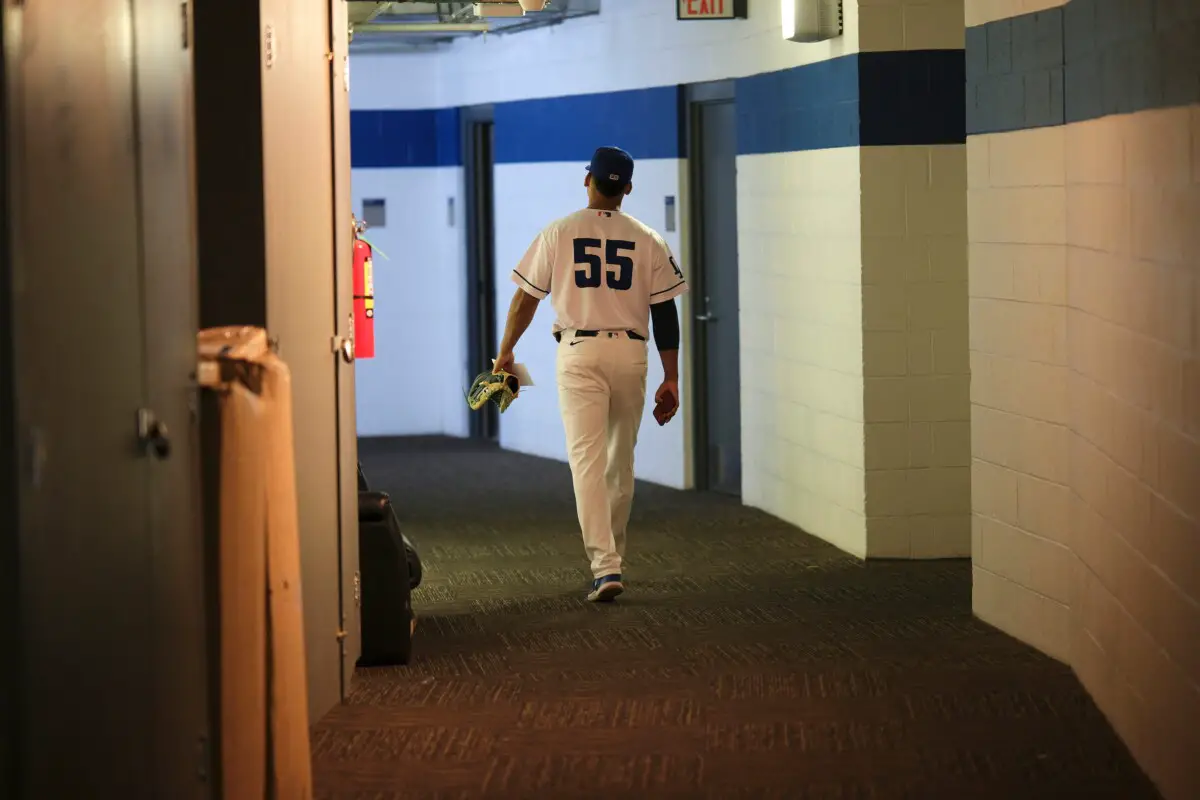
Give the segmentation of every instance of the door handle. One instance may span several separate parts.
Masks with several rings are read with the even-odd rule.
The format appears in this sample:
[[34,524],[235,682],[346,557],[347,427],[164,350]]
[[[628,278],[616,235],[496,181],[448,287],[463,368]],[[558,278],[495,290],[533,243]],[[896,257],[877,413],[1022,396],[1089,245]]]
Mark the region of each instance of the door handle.
[[712,322],[717,321],[717,317],[711,314],[706,313],[704,314],[696,315],[694,320],[701,322]]
[[340,355],[345,363],[353,363],[355,359],[355,349],[353,337],[346,337],[334,336],[331,340],[331,351],[336,355]]
[[147,409],[139,409],[137,415],[137,434],[139,443],[148,454],[152,454],[160,460],[168,458],[171,452],[171,445],[168,428],[165,423],[158,419],[154,413]]

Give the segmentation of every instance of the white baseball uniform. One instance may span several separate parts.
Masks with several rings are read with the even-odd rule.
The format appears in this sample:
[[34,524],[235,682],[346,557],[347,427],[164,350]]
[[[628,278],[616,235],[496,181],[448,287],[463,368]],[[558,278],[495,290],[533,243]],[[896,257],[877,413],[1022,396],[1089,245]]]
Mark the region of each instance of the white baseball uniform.
[[656,231],[620,210],[583,209],[548,225],[535,239],[511,276],[514,282],[538,300],[550,295],[556,316],[553,330],[559,341],[556,373],[579,522],[594,578],[620,574],[634,487],[634,451],[646,400],[647,354],[651,305],[673,299],[687,291],[687,284],[668,245]]

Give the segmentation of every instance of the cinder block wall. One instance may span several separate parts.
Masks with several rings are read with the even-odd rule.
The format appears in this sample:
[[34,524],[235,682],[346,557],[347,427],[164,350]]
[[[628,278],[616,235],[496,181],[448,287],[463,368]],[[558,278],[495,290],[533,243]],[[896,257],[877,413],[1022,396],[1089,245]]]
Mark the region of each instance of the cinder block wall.
[[[964,35],[964,0],[929,2],[880,1],[860,3],[860,38],[864,50],[879,48],[862,62],[861,235],[861,272],[865,550],[868,557],[905,558],[969,557],[970,551],[970,414],[967,327],[966,159],[963,138],[962,84]],[[914,66],[902,81],[898,51]]]
[[1200,522],[1200,114],[1200,3],[1183,0],[1072,0],[1065,2],[973,1],[967,3],[968,115],[974,604],[978,616],[1070,664],[1167,798],[1200,798]]

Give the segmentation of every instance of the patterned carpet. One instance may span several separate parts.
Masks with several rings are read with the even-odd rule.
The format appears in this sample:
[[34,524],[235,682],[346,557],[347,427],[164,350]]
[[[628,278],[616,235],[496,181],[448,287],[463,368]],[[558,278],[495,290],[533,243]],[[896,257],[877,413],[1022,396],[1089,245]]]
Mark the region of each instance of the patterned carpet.
[[454,440],[416,439],[364,441],[360,456],[372,486],[393,493],[406,531],[423,556],[427,577],[415,600],[420,618],[413,666],[359,671],[351,701],[320,721],[313,742],[318,797],[351,800],[406,798],[901,798],[928,799],[1153,798],[1158,796],[1067,669],[973,619],[969,611],[970,574],[967,562],[862,564],[763,513],[742,507],[733,500],[639,485],[629,539],[626,594],[613,605],[589,605],[583,598],[587,575],[566,466]]

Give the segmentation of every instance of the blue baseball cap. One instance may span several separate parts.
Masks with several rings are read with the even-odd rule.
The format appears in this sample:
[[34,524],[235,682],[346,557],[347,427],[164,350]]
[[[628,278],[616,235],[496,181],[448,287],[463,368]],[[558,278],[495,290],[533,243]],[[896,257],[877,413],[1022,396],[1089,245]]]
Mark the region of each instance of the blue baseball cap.
[[605,146],[596,150],[587,168],[588,172],[597,178],[612,181],[622,185],[630,183],[633,175],[634,167],[634,161],[630,154],[621,148]]

